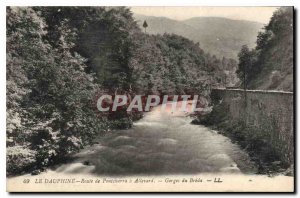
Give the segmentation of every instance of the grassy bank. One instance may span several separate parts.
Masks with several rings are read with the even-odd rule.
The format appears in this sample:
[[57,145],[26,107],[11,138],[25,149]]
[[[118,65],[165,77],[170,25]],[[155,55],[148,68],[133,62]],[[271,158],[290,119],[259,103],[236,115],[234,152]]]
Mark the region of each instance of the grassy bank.
[[253,161],[257,164],[258,169],[257,174],[266,174],[271,175],[282,174],[290,176],[294,175],[293,170],[293,166],[282,160],[279,153],[276,152],[276,150],[264,134],[269,134],[264,132],[259,133],[255,133],[258,129],[254,127],[245,125],[242,119],[233,123],[228,117],[228,108],[224,105],[218,104],[214,106],[214,107],[212,112],[206,115],[197,116],[195,120],[192,121],[193,124],[199,124],[207,126],[217,131],[221,134],[230,138],[232,142],[236,143],[241,146],[242,149],[246,150],[249,155]]

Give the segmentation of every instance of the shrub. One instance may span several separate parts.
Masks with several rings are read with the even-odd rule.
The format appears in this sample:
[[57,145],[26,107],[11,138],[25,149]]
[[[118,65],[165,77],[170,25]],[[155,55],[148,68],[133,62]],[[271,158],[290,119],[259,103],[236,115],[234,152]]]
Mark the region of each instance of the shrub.
[[11,147],[8,147],[7,150],[6,154],[7,156],[7,170],[6,168],[7,175],[18,174],[30,169],[36,162],[36,160],[35,156],[37,152],[28,148],[24,146],[15,146]]

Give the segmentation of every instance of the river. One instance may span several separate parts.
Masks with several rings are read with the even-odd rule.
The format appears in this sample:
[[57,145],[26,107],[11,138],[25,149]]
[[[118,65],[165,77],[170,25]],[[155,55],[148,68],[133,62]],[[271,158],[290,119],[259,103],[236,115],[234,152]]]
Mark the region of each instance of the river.
[[[15,177],[7,178],[7,189],[15,191],[73,191],[83,192],[88,191],[158,191],[176,191],[180,189],[187,191],[279,191],[293,191],[293,177],[282,176],[270,177],[266,175],[256,175],[256,168],[246,152],[241,149],[237,144],[232,143],[230,139],[204,126],[191,124],[192,119],[187,112],[173,111],[169,109],[161,111],[159,106],[146,113],[143,118],[136,122],[132,128],[127,130],[118,130],[109,132],[103,136],[95,138],[94,144],[83,149],[75,155],[72,161],[52,167],[38,175],[27,174]],[[213,181],[216,177],[220,178],[225,184],[210,185],[211,183],[201,183],[202,180]],[[189,183],[171,183],[188,177]],[[58,181],[73,181],[76,183],[54,183]],[[135,181],[143,183],[137,186]],[[146,181],[155,182],[147,185]],[[97,184],[97,180],[102,182]]]
[[93,145],[85,148],[75,155],[73,161],[56,167],[53,171],[57,173],[65,173],[69,174],[86,173],[96,175],[120,175],[151,174],[155,175],[164,174],[183,174],[206,173],[217,173],[254,174],[256,169],[254,164],[250,159],[247,153],[229,139],[215,131],[203,126],[191,124],[192,119],[187,112],[181,112],[178,108],[173,111],[169,107],[165,111],[161,111],[160,106],[154,108],[151,112],[146,113],[142,119],[134,123],[133,129],[121,130],[112,131],[103,136],[96,138]]

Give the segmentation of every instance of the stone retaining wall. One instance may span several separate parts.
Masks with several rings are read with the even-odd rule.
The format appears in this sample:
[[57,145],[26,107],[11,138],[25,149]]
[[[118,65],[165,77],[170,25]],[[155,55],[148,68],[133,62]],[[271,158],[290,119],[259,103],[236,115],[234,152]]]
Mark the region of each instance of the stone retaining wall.
[[270,143],[275,151],[279,153],[282,159],[286,162],[292,164],[294,160],[294,146],[293,111],[293,93],[291,92],[270,91],[254,90],[249,90],[245,91],[241,89],[213,89],[211,95],[213,103],[222,105],[226,109],[228,110],[226,117],[228,118],[228,124],[231,125],[238,123],[244,123],[247,127],[251,128],[251,132],[263,137]]

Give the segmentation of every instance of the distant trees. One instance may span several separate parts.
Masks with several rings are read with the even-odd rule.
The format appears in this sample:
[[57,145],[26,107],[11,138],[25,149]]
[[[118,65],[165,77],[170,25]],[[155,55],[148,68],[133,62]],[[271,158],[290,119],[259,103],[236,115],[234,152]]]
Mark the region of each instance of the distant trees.
[[227,77],[228,84],[235,84],[237,80],[235,72],[237,68],[237,63],[232,59],[223,58],[222,62],[214,56],[205,53],[199,46],[199,45],[183,37],[174,34],[152,35],[137,34],[135,40],[134,38],[136,49],[131,60],[131,66],[133,68],[133,74],[135,83],[133,87],[138,92],[142,92],[160,94],[182,94],[187,93],[192,94],[204,92],[208,89],[211,84],[218,86],[226,86],[225,83]]

